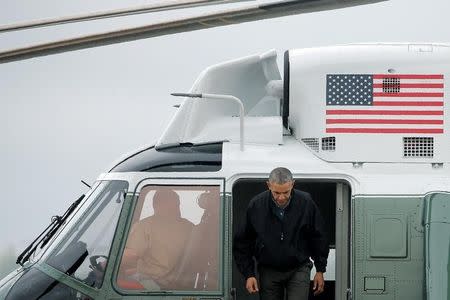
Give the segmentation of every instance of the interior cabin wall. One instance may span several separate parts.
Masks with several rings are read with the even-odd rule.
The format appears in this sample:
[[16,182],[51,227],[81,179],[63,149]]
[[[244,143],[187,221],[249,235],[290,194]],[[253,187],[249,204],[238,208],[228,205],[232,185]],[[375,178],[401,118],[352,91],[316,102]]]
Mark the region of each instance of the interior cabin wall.
[[[336,230],[336,188],[337,184],[333,182],[308,182],[296,179],[294,188],[310,193],[312,197],[318,206],[325,221],[326,228],[330,242],[330,248],[335,248],[336,238],[335,232]],[[266,179],[239,179],[233,186],[232,192],[233,198],[233,235],[242,224],[245,217],[246,210],[250,200],[256,195],[267,190]],[[238,270],[233,259],[232,281],[232,285],[236,290],[237,299],[254,300],[259,299],[258,295],[249,295],[245,288],[245,280]],[[321,300],[335,300],[335,281],[327,281],[325,291],[322,295],[314,297],[310,292],[310,299]]]

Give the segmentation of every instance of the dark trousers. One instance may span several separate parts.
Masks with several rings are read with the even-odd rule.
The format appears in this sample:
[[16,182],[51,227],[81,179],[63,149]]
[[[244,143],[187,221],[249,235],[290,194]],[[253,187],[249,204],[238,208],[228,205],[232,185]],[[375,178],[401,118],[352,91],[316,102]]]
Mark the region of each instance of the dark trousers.
[[308,300],[310,281],[311,263],[306,263],[300,267],[291,271],[282,272],[262,266],[259,267],[259,275],[260,281],[259,292],[261,300]]

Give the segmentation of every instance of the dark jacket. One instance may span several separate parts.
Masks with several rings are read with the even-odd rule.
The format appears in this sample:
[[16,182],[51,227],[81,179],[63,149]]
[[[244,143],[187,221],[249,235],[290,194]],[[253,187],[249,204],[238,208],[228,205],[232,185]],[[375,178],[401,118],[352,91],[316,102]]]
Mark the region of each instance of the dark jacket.
[[247,278],[255,276],[254,256],[260,266],[266,266],[281,271],[287,271],[295,269],[309,261],[309,256],[313,259],[317,271],[325,272],[329,250],[322,217],[318,208],[308,193],[293,189],[289,204],[285,209],[284,218],[280,219],[274,213],[275,204],[270,191],[266,191],[254,197],[250,202],[248,207],[245,221],[234,237],[233,250],[236,263],[241,273]]

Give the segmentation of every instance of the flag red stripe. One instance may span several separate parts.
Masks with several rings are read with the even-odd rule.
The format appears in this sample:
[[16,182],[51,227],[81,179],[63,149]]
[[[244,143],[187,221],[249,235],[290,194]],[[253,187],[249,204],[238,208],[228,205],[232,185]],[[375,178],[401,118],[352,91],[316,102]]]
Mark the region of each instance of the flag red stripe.
[[[384,85],[386,86],[389,88],[395,87],[406,88],[442,88],[444,87],[443,83],[401,83],[400,85],[390,84]],[[383,86],[383,84],[379,83],[372,84],[374,88],[382,88]]]
[[326,122],[328,124],[436,124],[441,125],[443,124],[443,120],[426,120],[422,119],[418,120],[409,119],[327,119]]
[[443,75],[431,74],[400,74],[396,75],[390,74],[374,74],[373,77],[375,79],[393,78],[406,79],[443,79],[444,77]]
[[420,93],[422,92],[416,93],[384,93],[374,92],[373,95],[373,97],[442,97],[445,95],[442,93]]
[[424,102],[418,101],[373,101],[373,105],[378,106],[443,106],[443,102],[441,101],[428,101],[430,102],[422,101]]
[[405,128],[327,128],[325,133],[410,133],[433,134],[438,134],[443,133],[443,129],[433,129]]
[[329,115],[443,115],[443,111],[412,111],[392,110],[326,110],[326,114]]

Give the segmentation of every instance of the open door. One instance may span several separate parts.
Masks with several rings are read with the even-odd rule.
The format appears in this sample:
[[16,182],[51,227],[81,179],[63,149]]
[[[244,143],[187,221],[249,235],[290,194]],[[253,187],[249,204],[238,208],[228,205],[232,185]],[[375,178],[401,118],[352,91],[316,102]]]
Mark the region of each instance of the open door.
[[[330,254],[328,260],[327,272],[325,274],[325,292],[319,296],[313,297],[310,287],[310,299],[342,300],[347,298],[347,289],[349,289],[350,280],[349,271],[349,259],[350,255],[349,246],[349,223],[350,211],[349,207],[350,195],[350,187],[345,182],[308,180],[309,179],[296,179],[294,188],[310,193],[312,197],[318,206],[325,221],[326,228],[330,242]],[[267,190],[266,179],[256,178],[250,179],[240,179],[235,182],[232,189],[233,201],[233,233],[237,231],[245,217],[245,213],[249,202],[253,197],[263,191]],[[249,295],[245,289],[245,282],[243,277],[239,272],[233,260],[232,279],[232,285],[236,290],[237,299],[259,299],[259,295]],[[311,277],[312,279],[316,270],[312,269]]]

